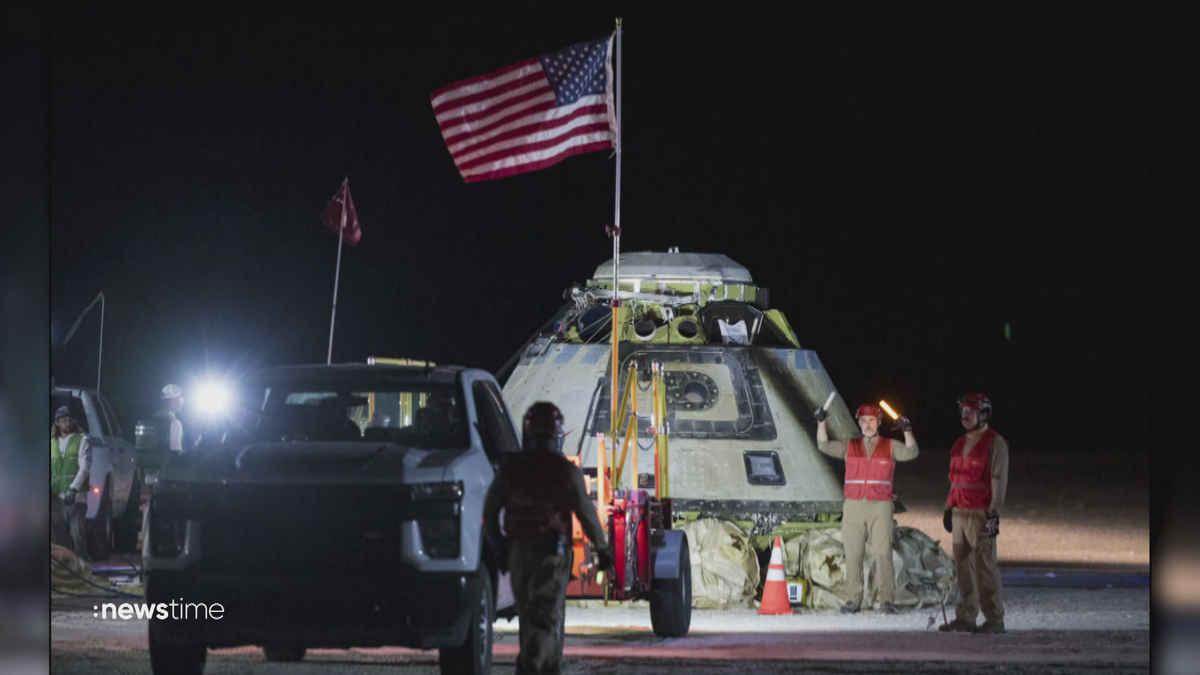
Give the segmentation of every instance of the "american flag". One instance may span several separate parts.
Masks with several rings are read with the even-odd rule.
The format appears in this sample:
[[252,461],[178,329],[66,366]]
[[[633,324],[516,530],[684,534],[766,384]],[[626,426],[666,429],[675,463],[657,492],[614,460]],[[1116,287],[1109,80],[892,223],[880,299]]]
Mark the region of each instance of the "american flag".
[[611,37],[574,45],[482,75],[454,82],[433,92],[430,99],[444,139],[464,181],[469,183],[509,176],[548,167],[572,155],[612,148],[616,137],[616,122],[613,112]]

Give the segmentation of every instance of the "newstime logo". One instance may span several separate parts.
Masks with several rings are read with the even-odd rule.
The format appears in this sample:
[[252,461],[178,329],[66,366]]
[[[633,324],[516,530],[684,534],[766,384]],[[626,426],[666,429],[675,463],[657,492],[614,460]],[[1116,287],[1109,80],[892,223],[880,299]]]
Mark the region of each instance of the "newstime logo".
[[222,620],[224,611],[223,605],[216,603],[185,603],[181,600],[164,603],[105,603],[101,605],[94,605],[94,618],[130,620],[136,619],[147,620],[154,618],[160,620]]

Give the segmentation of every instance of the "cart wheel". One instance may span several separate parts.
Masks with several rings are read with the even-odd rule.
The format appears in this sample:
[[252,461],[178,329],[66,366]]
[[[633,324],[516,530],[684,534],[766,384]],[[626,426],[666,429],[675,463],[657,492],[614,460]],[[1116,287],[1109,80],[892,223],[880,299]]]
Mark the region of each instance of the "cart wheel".
[[688,547],[685,540],[679,551],[679,579],[654,579],[651,586],[650,601],[650,610],[653,632],[661,638],[682,637],[687,635],[690,625],[692,605],[692,579]]

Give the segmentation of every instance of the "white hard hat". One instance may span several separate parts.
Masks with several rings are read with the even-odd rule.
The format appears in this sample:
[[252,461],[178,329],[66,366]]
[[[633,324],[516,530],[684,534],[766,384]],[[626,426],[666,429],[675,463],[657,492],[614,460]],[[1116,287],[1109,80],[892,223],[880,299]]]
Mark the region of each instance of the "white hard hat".
[[162,399],[182,398],[182,391],[180,387],[174,384],[167,384],[162,390]]

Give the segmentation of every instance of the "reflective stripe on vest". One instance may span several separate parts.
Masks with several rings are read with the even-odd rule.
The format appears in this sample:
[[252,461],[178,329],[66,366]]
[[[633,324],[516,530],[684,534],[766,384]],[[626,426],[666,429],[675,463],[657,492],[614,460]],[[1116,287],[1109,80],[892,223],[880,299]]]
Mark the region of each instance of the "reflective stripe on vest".
[[891,449],[892,439],[881,437],[869,459],[866,454],[865,443],[861,438],[854,438],[848,442],[846,458],[846,475],[844,489],[844,495],[847,500],[890,501],[894,496],[892,489],[895,465]]
[[51,490],[56,493],[62,493],[69,490],[80,468],[79,453],[83,435],[76,432],[70,436],[64,450],[60,449],[59,444],[60,439],[50,438],[51,470]]
[[952,447],[949,477],[951,488],[947,502],[948,506],[972,509],[986,509],[990,507],[992,498],[991,475],[989,459],[991,445],[997,434],[989,428],[979,438],[969,453],[964,457],[967,435],[960,437]]

